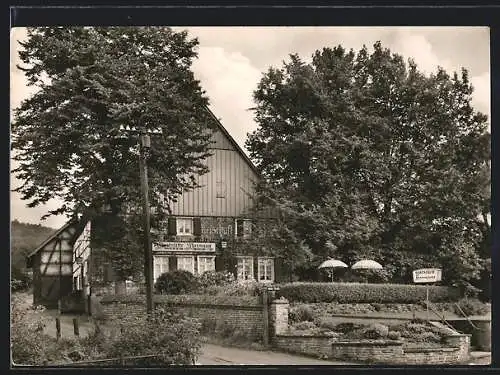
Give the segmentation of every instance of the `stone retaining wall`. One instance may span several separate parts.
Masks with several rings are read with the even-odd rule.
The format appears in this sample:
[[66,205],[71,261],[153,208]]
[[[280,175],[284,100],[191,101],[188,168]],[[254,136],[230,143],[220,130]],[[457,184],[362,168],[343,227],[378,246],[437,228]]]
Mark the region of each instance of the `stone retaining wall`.
[[311,355],[326,359],[349,360],[356,362],[361,362],[394,365],[431,365],[459,363],[469,359],[470,335],[456,335],[447,337],[443,347],[435,348],[404,348],[402,341],[388,340],[339,341],[335,338],[326,336],[281,334],[276,336],[274,342],[277,348],[293,353]]

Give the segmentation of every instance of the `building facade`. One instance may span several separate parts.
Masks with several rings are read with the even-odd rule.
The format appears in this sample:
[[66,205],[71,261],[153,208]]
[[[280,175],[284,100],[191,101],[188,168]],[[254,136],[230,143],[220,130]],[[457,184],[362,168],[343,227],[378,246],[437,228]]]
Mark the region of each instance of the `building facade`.
[[253,236],[252,229],[255,223],[252,212],[254,191],[259,175],[251,161],[218,120],[212,115],[217,124],[217,128],[213,135],[211,154],[206,160],[209,172],[197,177],[198,188],[185,192],[174,201],[169,203],[171,215],[154,236],[153,249],[154,279],[156,280],[162,273],[178,269],[186,270],[196,275],[212,270],[221,271],[225,270],[233,273],[238,280],[254,279],[260,282],[277,282],[277,260],[271,257],[259,256],[257,252],[250,252],[242,245]]

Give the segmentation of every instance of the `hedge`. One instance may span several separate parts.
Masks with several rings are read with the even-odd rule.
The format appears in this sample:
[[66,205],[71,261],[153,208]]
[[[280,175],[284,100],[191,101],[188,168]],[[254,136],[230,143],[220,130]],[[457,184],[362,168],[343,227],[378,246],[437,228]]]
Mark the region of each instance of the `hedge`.
[[[280,289],[277,293],[279,297],[284,297],[291,302],[314,303],[326,302],[347,303],[400,303],[405,304],[425,301],[426,297],[426,287],[422,285],[392,284],[347,283],[339,283],[302,282],[298,283],[287,283],[279,285]],[[429,298],[431,302],[451,302],[460,300],[460,294],[458,289],[444,286],[429,286]]]

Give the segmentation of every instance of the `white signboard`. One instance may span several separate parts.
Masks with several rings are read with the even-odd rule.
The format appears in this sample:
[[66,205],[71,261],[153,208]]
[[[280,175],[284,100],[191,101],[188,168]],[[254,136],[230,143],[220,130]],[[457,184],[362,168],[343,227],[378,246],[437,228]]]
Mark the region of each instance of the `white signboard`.
[[433,268],[425,268],[427,269],[422,269],[414,270],[413,273],[413,281],[416,283],[429,283],[434,282],[441,281],[442,271],[441,269]]
[[156,252],[168,251],[169,252],[215,252],[216,247],[215,243],[191,242],[162,242],[153,244],[153,251]]

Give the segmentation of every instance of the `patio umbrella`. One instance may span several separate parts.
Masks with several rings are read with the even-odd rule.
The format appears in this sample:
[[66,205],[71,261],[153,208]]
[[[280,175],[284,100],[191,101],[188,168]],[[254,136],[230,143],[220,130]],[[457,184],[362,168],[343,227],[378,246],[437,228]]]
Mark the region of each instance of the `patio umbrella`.
[[361,260],[352,265],[351,269],[381,269],[383,268],[381,264],[373,260],[365,259],[363,260]]
[[[339,260],[331,259],[329,259],[325,261],[317,268],[322,269],[345,268],[346,268],[349,266],[343,262]],[[330,271],[330,275],[333,282],[333,272]]]

